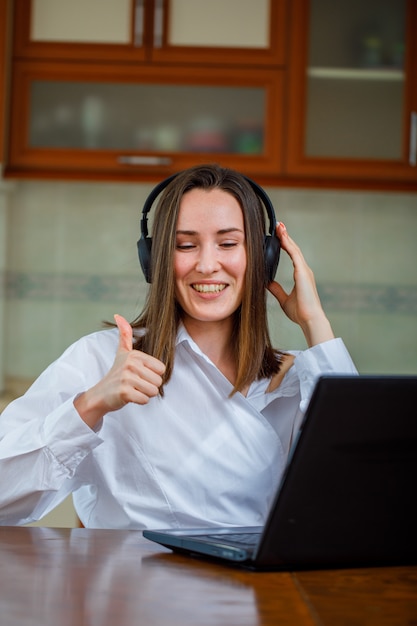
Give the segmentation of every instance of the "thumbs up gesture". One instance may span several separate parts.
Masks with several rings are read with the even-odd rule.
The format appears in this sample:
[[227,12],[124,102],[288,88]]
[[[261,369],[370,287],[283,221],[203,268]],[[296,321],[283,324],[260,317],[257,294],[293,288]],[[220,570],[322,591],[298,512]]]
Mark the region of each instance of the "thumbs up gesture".
[[82,418],[90,427],[94,427],[101,418],[108,412],[118,410],[130,402],[142,405],[147,404],[151,398],[157,396],[162,382],[162,376],[165,370],[165,365],[154,357],[138,350],[133,349],[133,331],[128,321],[120,315],[114,315],[115,321],[119,331],[119,342],[114,362],[108,373],[93,387],[76,398],[74,405]]

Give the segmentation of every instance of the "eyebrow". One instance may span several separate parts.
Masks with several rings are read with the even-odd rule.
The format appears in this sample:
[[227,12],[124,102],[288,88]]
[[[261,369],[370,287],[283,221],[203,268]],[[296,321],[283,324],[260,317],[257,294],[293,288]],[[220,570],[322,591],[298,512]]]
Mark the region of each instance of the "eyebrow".
[[[215,233],[219,235],[226,234],[233,232],[238,232],[244,234],[244,232],[242,229],[234,227],[231,227],[227,228],[221,229]],[[198,231],[190,230],[177,230],[176,233],[178,235],[183,235],[194,236],[199,234],[199,232]]]

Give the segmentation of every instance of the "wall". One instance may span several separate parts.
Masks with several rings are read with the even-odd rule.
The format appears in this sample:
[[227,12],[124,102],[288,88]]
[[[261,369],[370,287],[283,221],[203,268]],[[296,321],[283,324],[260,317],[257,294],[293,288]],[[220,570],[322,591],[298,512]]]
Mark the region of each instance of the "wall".
[[[5,374],[9,377],[32,379],[69,344],[81,335],[99,328],[103,319],[111,319],[115,311],[131,318],[136,315],[144,300],[147,286],[140,274],[136,251],[140,210],[152,185],[18,181],[10,197],[7,240],[5,334]],[[338,334],[342,335],[362,372],[417,372],[417,194],[306,190],[268,189],[279,219],[284,220],[289,231],[300,245],[314,270],[324,305]],[[305,346],[298,328],[286,321],[271,298],[270,315],[272,333],[276,344],[284,348]],[[284,256],[277,277],[289,286],[291,282],[291,265]]]

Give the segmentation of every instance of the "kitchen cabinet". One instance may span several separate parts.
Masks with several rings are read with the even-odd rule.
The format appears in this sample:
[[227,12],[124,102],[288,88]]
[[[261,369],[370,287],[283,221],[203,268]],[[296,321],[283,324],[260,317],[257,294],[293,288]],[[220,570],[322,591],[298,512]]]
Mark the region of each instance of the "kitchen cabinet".
[[[201,0],[108,0],[105,4],[95,0],[74,0],[70,4],[63,0],[16,0],[12,76],[9,155],[5,173],[16,176],[35,175],[129,178],[166,174],[198,162],[219,160],[248,174],[273,176],[282,169],[281,145],[275,138],[282,136],[286,17],[286,0],[213,0],[209,3]],[[107,11],[103,25],[95,23],[100,10]]]
[[289,108],[286,159],[286,170],[289,175],[318,179],[323,178],[359,181],[368,180],[417,182],[416,152],[417,128],[417,2],[413,0],[310,0],[293,0],[291,4],[292,20],[289,78]]
[[280,65],[284,64],[285,46],[284,33],[286,0],[176,0],[70,0],[15,0],[15,55],[19,57],[100,61],[146,62],[176,64],[237,64],[245,67],[272,64]]
[[195,163],[217,161],[256,178],[262,184],[300,186],[337,186],[417,190],[417,0],[276,0],[129,0],[30,0],[15,0],[7,153],[5,176],[37,176],[132,180],[154,180]]

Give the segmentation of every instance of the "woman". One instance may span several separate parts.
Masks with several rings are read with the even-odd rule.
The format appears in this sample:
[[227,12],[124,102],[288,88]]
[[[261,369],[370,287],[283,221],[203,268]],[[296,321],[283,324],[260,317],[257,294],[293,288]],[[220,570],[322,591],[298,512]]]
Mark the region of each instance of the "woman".
[[[215,166],[196,166],[177,175],[162,194],[154,220],[152,240],[152,281],[143,313],[132,325],[116,314],[116,328],[102,330],[79,340],[42,374],[24,396],[11,404],[0,417],[0,473],[2,477],[0,516],[1,524],[22,524],[42,517],[72,492],[76,509],[83,524],[89,527],[128,528],[230,525],[261,526],[316,380],[321,373],[357,373],[341,339],[335,339],[319,300],[312,272],[282,223],[275,228],[283,250],[290,256],[294,267],[294,288],[288,295],[276,281],[266,284],[264,254],[265,226],[261,202],[246,178],[236,172]],[[272,349],[267,327],[266,286],[275,297],[285,314],[302,328],[309,348],[304,351],[285,353]]]

